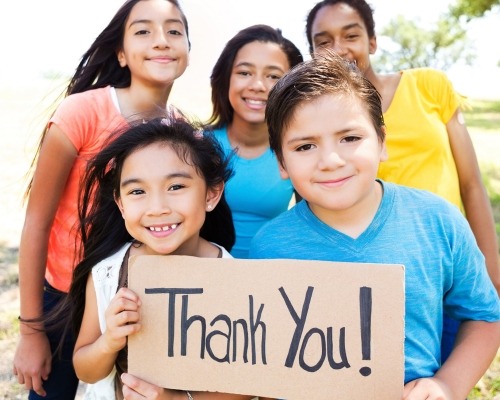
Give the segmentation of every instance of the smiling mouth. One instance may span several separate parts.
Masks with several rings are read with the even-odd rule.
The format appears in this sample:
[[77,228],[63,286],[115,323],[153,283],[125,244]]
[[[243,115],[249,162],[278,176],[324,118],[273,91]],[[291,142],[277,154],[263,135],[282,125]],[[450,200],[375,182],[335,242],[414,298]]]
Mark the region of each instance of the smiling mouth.
[[245,102],[251,105],[261,106],[265,106],[267,103],[267,101],[263,100],[257,100],[245,98]]
[[170,57],[151,57],[153,58],[149,58],[149,61],[157,62],[162,63],[169,63],[173,61],[174,61],[174,59]]
[[177,228],[179,224],[171,224],[173,225],[157,226],[152,226],[148,228],[150,231],[157,232],[164,232],[176,229]]

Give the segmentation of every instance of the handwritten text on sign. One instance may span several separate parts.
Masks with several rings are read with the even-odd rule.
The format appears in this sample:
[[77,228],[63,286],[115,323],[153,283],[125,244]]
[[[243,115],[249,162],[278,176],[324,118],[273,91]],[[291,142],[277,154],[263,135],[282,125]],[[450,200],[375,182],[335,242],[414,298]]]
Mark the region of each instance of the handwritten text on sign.
[[170,388],[217,391],[293,399],[315,398],[322,399],[340,398],[388,399],[400,397],[403,383],[404,293],[404,268],[396,265],[336,263],[311,261],[276,260],[205,259],[183,256],[141,256],[130,260],[129,287],[141,296],[142,332],[129,337],[129,371],[145,380]]

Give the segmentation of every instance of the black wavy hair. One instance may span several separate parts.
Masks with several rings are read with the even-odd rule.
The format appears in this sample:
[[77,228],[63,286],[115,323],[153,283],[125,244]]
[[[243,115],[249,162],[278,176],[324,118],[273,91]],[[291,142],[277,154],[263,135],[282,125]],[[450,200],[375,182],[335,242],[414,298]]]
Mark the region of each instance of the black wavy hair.
[[278,44],[286,55],[290,68],[302,62],[303,58],[299,49],[288,39],[283,36],[280,29],[276,29],[264,24],[259,24],[248,27],[238,32],[233,38],[228,41],[220,55],[212,71],[210,80],[212,91],[211,97],[213,110],[211,115],[207,123],[209,125],[213,124],[213,128],[217,129],[228,124],[232,121],[234,112],[229,100],[229,93],[230,79],[234,61],[239,50],[247,44],[257,41],[266,43],[267,42]]
[[[121,6],[104,29],[85,52],[68,84],[64,90],[63,98],[73,94],[108,86],[112,86],[118,88],[125,88],[130,86],[131,82],[131,74],[128,66],[121,67],[118,61],[117,55],[118,51],[122,49],[126,22],[134,6],[138,3],[145,0],[127,0]],[[188,22],[178,0],[164,0],[171,3],[179,9],[190,47]],[[36,161],[40,152],[41,146],[49,128],[48,123],[40,137],[38,148],[32,161],[30,168],[31,174],[35,167]],[[32,184],[32,177],[25,192],[25,199],[29,195]]]
[[[69,293],[59,307],[44,319],[46,330],[63,329],[62,339],[56,352],[60,351],[65,337],[69,334],[78,335],[84,313],[86,284],[92,269],[97,263],[115,253],[125,244],[134,240],[127,230],[120,211],[115,201],[119,196],[121,171],[125,160],[134,151],[156,143],[162,143],[172,148],[181,159],[193,166],[205,181],[208,189],[227,181],[232,176],[232,171],[229,167],[229,159],[216,139],[209,133],[201,133],[201,125],[189,122],[183,118],[170,116],[166,118],[157,118],[147,122],[136,122],[128,126],[124,132],[117,132],[105,147],[90,160],[81,183],[79,206],[79,232],[81,236],[83,250],[82,259],[74,269]],[[213,211],[207,213],[204,223],[200,231],[200,236],[209,241],[219,244],[229,251],[235,243],[235,232],[231,212],[223,194]],[[62,318],[70,314],[72,318]]]

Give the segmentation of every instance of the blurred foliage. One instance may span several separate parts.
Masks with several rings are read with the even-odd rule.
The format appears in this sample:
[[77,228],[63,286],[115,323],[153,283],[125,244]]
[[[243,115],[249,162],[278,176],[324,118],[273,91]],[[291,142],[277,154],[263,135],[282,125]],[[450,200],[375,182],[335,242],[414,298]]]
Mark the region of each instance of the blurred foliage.
[[478,129],[484,132],[498,133],[500,125],[500,100],[468,100],[468,106],[464,111],[464,115],[469,129]]
[[481,17],[489,11],[500,5],[500,0],[456,0],[456,4],[450,6],[450,15],[457,19],[463,17],[467,20],[472,20],[470,19]]
[[[390,72],[403,69],[423,67],[431,67],[446,71],[453,65],[459,63],[471,65],[476,55],[475,49],[467,34],[469,21],[479,18],[490,12],[500,12],[500,0],[456,0],[443,15],[437,16],[433,23],[425,25],[418,19],[407,19],[404,15],[399,15],[391,20],[379,33],[379,52],[374,58],[374,63],[380,72]],[[383,41],[384,45],[380,46]]]
[[440,18],[426,30],[418,20],[411,20],[399,15],[393,19],[382,29],[381,33],[388,45],[383,48],[379,48],[379,53],[374,62],[380,72],[387,72],[411,68],[426,67],[431,67],[442,70],[446,70],[457,62],[461,62],[470,65],[475,57],[475,52],[467,36],[466,23],[460,22],[448,17]]

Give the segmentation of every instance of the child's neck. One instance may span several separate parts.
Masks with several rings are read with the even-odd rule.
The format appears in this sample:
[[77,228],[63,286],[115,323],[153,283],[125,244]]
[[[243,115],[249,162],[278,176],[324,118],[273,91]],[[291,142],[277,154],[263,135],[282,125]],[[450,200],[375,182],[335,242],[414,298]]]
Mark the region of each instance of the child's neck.
[[324,210],[320,211],[315,210],[314,205],[309,204],[312,211],[320,220],[336,230],[356,240],[370,225],[375,217],[381,203],[383,195],[383,188],[380,182],[376,181],[372,192],[362,201],[350,208],[337,211]]
[[198,243],[194,246],[187,247],[183,246],[169,253],[163,253],[156,251],[150,247],[142,243],[135,241],[132,245],[130,251],[130,256],[147,255],[181,255],[198,257],[209,258],[220,258],[222,251],[219,247],[208,241],[202,238],[199,238]]
[[152,90],[154,89],[148,90],[144,88],[139,88],[132,86],[116,90],[118,101],[122,115],[127,119],[144,119],[148,120],[157,117],[163,117],[165,114],[167,102],[172,86],[167,88]]
[[249,159],[256,158],[264,153],[269,147],[269,140],[267,127],[265,123],[258,123],[252,124],[235,118],[232,123],[228,125],[227,130],[228,140],[233,148],[238,148],[238,155],[243,158]]

